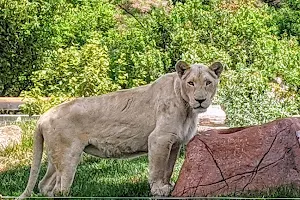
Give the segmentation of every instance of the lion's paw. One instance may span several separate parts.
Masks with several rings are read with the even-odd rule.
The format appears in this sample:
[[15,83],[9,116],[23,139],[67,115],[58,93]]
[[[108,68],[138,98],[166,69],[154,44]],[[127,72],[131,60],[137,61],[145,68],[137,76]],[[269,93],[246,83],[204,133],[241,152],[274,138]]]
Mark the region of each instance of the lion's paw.
[[169,196],[173,188],[173,186],[169,184],[161,185],[163,184],[153,184],[151,188],[151,194],[154,196]]

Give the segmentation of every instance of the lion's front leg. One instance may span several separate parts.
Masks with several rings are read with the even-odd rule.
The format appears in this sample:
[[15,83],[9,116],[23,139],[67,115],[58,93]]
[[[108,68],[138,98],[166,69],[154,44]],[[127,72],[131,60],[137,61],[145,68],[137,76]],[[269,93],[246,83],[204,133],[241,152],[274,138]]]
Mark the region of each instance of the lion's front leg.
[[[149,137],[148,143],[149,169],[149,181],[152,195],[157,196],[168,196],[173,188],[169,181],[168,177],[170,172],[172,173],[169,168],[171,167],[173,168],[175,162],[173,161],[174,157],[171,151],[174,144],[178,143],[178,136],[173,133],[159,132],[157,131],[152,133]],[[172,159],[172,161],[169,160]]]
[[170,183],[172,182],[170,180],[173,172],[174,166],[176,162],[180,148],[180,143],[176,142],[178,143],[173,144],[173,145],[170,152],[169,159],[167,165],[167,166],[164,177],[164,182],[166,182],[173,186],[174,186],[174,183]]

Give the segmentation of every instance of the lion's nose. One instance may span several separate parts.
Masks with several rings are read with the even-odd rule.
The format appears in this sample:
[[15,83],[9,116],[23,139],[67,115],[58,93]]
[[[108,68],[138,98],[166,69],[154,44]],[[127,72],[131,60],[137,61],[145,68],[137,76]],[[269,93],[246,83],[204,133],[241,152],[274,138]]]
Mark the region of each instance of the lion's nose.
[[200,106],[202,102],[203,103],[206,99],[195,99],[198,103],[199,101]]

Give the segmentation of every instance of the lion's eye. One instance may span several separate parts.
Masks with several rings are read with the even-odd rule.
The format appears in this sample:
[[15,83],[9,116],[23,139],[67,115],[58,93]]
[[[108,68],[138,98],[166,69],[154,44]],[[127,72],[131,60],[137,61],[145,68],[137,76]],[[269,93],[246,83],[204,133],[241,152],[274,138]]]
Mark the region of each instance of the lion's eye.
[[206,86],[210,85],[212,82],[210,81],[206,81]]
[[187,83],[190,84],[188,85],[194,86],[194,83],[191,81]]

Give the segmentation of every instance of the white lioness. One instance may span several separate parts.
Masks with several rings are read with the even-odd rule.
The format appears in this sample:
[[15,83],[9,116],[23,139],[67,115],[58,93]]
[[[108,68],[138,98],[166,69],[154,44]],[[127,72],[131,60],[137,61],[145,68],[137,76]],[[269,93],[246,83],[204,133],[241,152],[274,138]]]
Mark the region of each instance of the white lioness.
[[122,158],[147,153],[149,158],[149,182],[152,194],[156,196],[168,196],[172,189],[170,179],[180,146],[190,140],[196,133],[196,122],[198,114],[206,111],[211,102],[216,90],[223,67],[221,63],[215,62],[209,67],[199,64],[190,65],[183,61],[179,61],[176,65],[176,72],[164,75],[153,83],[145,86],[115,92],[95,97],[79,98],[52,108],[39,118],[34,138],[34,154],[28,184],[21,198],[30,196],[38,177],[44,142],[48,153],[48,168],[46,174],[39,184],[39,191],[46,196],[67,195],[70,189],[81,156],[83,152],[103,158]]

